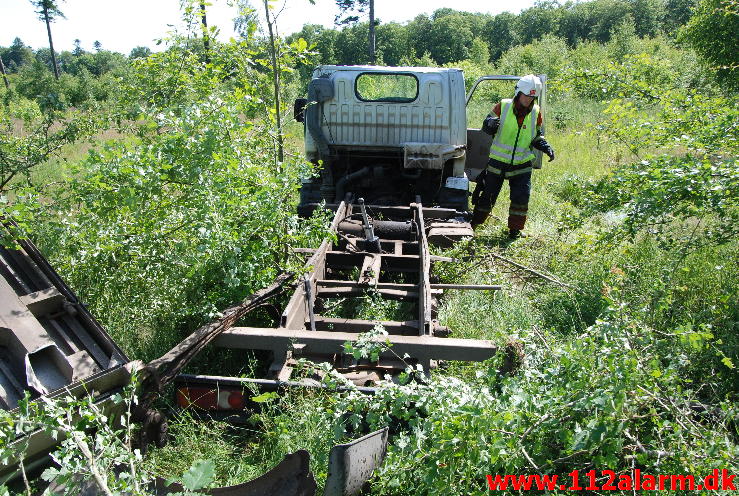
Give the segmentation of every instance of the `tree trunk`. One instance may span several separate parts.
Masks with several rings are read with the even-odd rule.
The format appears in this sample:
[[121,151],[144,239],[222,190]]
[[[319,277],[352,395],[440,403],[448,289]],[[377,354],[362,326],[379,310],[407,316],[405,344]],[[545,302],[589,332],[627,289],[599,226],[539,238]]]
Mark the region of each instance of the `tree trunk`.
[[374,66],[376,63],[376,54],[375,47],[376,49],[375,37],[375,28],[374,5],[374,0],[369,0],[369,5],[370,9],[369,16],[369,49],[370,63]]
[[264,6],[270,40],[269,48],[273,73],[274,97],[277,136],[278,158],[279,163],[278,168],[281,169],[281,165],[284,160],[284,148],[281,118],[281,107],[279,89],[280,91],[280,69],[277,58],[274,32],[273,25],[269,10],[268,0],[263,0]]
[[53,70],[56,80],[60,79],[59,78],[59,70],[57,64],[56,57],[53,44],[52,36],[50,26],[50,20],[48,12],[48,7],[44,3],[43,8],[44,19],[46,24],[48,37],[53,68]]
[[205,60],[206,64],[210,62],[210,47],[208,29],[207,21],[206,16],[206,7],[205,2],[201,1],[200,3],[202,28],[204,48],[205,52]]
[[2,73],[3,78],[6,89],[10,88],[9,82],[3,62],[1,56],[0,59],[0,73]]

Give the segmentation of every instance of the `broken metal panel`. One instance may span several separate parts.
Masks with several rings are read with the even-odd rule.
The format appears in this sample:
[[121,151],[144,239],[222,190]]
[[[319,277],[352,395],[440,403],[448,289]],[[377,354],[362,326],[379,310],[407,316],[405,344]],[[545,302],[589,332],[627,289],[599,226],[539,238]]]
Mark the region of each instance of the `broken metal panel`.
[[30,241],[20,241],[18,250],[0,246],[0,355],[0,406],[6,409],[14,408],[27,389],[36,395],[45,394],[89,377],[101,371],[113,368],[128,361],[123,353],[90,314]]
[[329,455],[329,470],[325,488],[324,496],[358,496],[376,468],[382,464],[387,450],[388,436],[388,428],[386,427],[349,443],[334,446]]
[[[129,362],[125,355],[31,242],[21,239],[15,248],[0,246],[0,409],[13,410],[28,391],[33,398],[43,395],[54,397],[71,394],[74,398],[93,393],[97,401],[107,406],[107,399],[130,381],[130,373],[125,367]],[[24,463],[28,471],[36,464],[45,463],[47,454],[59,441],[40,430],[9,441],[15,452],[21,454],[25,448]],[[0,482],[17,476],[17,460],[9,460],[0,466]]]
[[[110,408],[108,402],[112,395],[119,392],[130,382],[132,370],[141,364],[135,362],[129,362],[128,364],[115,366],[114,368],[100,372],[87,378],[83,381],[73,383],[48,395],[52,399],[69,396],[79,398],[91,394],[95,395],[96,403],[106,409]],[[61,441],[61,437],[53,438],[49,433],[39,430],[11,441],[9,447],[11,452],[17,454],[24,453],[23,458],[26,471],[30,471],[48,462],[47,454]],[[18,458],[11,458],[5,463],[0,465],[0,484],[18,476]]]

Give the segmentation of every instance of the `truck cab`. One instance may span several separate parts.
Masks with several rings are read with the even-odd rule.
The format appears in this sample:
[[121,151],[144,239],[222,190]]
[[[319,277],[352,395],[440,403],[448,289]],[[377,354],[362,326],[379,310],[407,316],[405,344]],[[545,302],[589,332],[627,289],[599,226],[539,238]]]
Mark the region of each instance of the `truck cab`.
[[510,81],[511,93],[519,76],[486,76],[476,81],[470,92],[466,95],[463,71],[453,68],[354,66],[325,65],[315,69],[308,87],[308,96],[295,102],[295,118],[304,123],[306,158],[317,165],[318,175],[302,180],[299,214],[308,215],[318,203],[337,204],[350,191],[370,204],[383,205],[406,205],[420,197],[422,203],[456,210],[462,215],[468,211],[469,183],[485,166],[491,138],[479,131],[479,122],[468,130],[467,105],[480,84],[490,80]]

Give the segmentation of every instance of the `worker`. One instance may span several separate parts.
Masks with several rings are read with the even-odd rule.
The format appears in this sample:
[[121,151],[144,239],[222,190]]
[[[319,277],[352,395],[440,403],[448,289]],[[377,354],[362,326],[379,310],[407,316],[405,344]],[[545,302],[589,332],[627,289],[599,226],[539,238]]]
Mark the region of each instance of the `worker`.
[[535,155],[532,148],[536,148],[546,154],[550,162],[555,159],[554,151],[541,134],[542,116],[537,101],[541,94],[542,88],[541,80],[534,75],[526,75],[517,82],[513,99],[504,99],[495,105],[483,123],[482,130],[493,137],[487,167],[476,179],[477,184],[472,197],[474,208],[471,223],[473,228],[483,224],[488,217],[496,201],[505,180],[509,180],[510,190],[510,204],[508,220],[509,238],[514,239],[523,236],[522,231],[526,223],[531,186],[531,176]]

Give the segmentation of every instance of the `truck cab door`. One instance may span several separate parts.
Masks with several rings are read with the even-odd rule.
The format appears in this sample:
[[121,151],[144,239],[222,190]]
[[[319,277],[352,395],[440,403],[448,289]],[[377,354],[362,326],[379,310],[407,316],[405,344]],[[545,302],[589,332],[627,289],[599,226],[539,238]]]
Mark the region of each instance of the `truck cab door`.
[[[465,171],[469,180],[474,180],[487,165],[492,137],[483,132],[480,128],[484,119],[491,111],[494,105],[504,98],[512,98],[515,88],[515,84],[522,76],[500,75],[491,75],[481,77],[475,82],[466,97],[467,129],[467,149]],[[542,125],[542,134],[544,134],[547,114],[545,110],[547,93],[546,75],[538,75],[542,82],[542,94],[538,102],[544,119]],[[536,157],[533,168],[541,168],[542,160],[542,152],[534,150]]]

